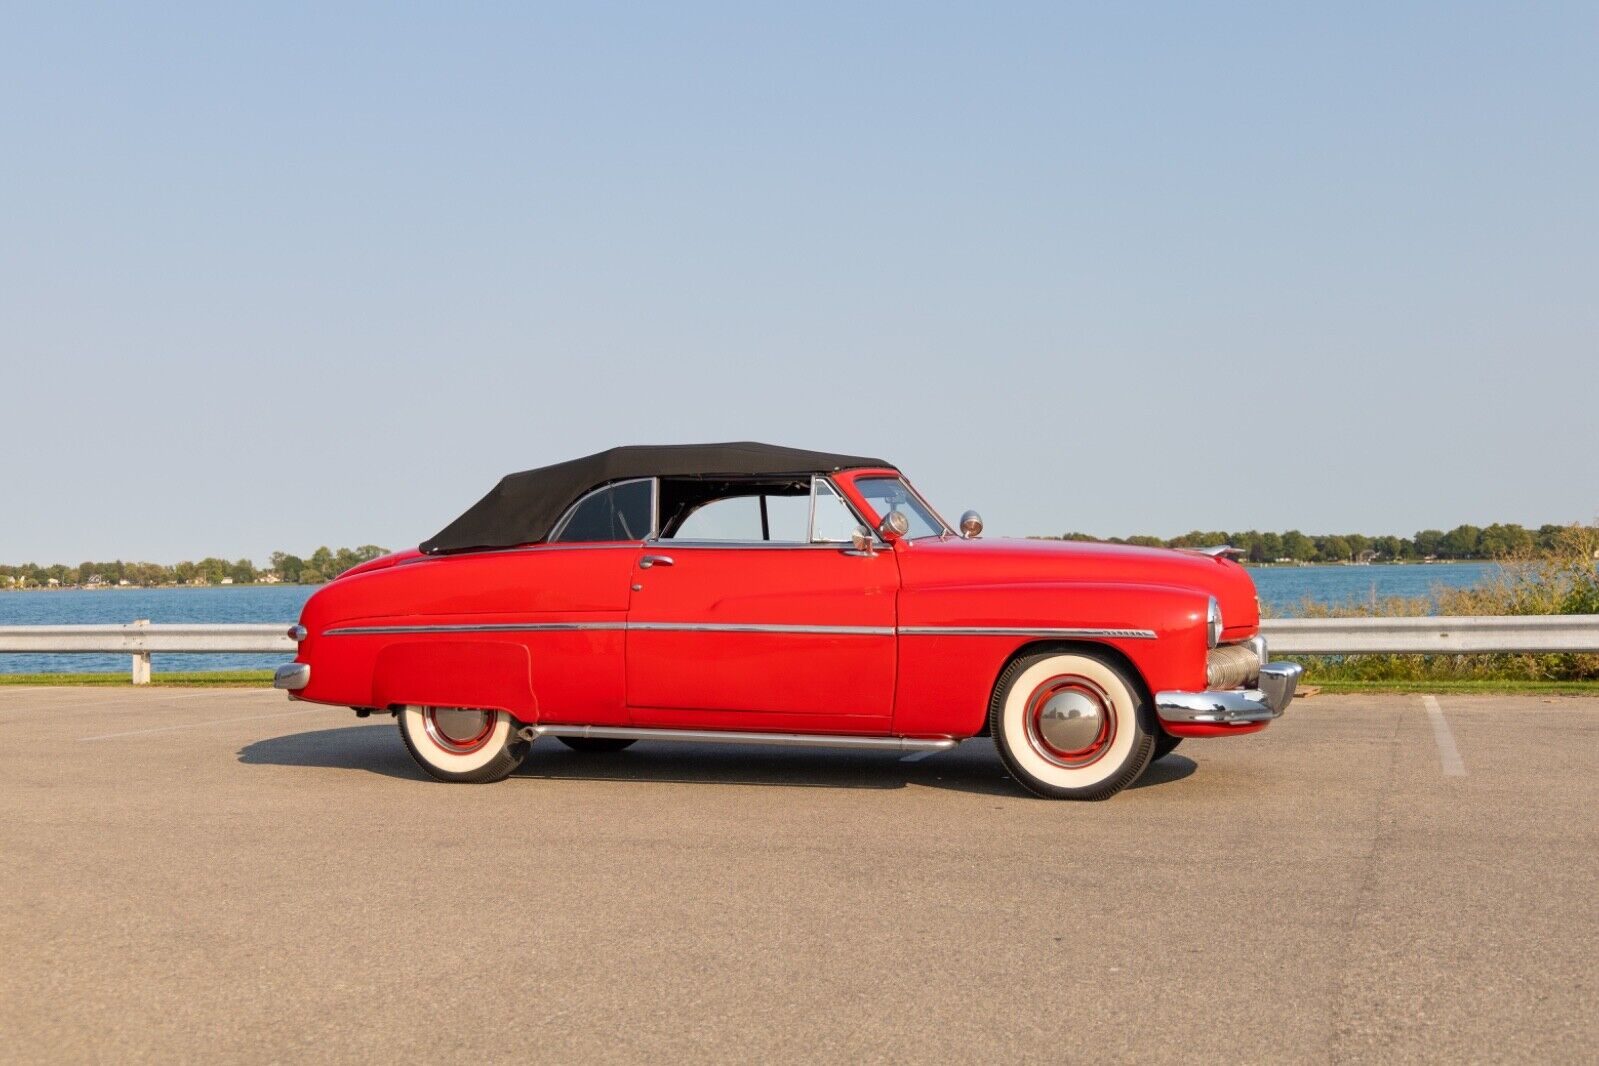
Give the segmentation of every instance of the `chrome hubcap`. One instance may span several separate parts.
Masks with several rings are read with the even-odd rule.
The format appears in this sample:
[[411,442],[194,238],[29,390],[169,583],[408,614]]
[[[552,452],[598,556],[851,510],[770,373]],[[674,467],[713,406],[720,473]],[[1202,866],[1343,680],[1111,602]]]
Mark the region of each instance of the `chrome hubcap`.
[[1051,762],[1064,766],[1082,766],[1099,759],[1115,735],[1115,717],[1113,705],[1107,695],[1096,685],[1082,677],[1064,676],[1050,679],[1035,689],[1028,702],[1027,725],[1029,739],[1036,751]]
[[494,729],[495,713],[468,709],[426,707],[423,713],[425,727],[430,739],[441,748],[453,754],[470,753],[483,747]]

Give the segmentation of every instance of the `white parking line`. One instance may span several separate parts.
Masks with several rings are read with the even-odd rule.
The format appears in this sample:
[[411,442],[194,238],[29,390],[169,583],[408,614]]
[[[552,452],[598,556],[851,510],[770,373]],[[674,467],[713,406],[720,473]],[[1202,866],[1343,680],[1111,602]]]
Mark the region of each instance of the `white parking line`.
[[[217,699],[220,689],[172,696],[154,696],[127,701],[114,702],[104,699],[71,703],[49,701],[9,705],[0,705],[0,710],[39,711],[49,712],[90,708],[121,710],[131,707],[159,706],[167,703],[185,700],[206,698]],[[237,694],[255,694],[258,690],[228,690],[227,697]],[[274,690],[260,690],[261,694],[278,695]]]
[[315,707],[295,711],[264,715],[244,716],[141,730],[114,733],[78,738],[82,741],[96,741],[168,732],[234,722],[249,721],[297,716],[326,711],[325,707]]
[[1465,776],[1467,772],[1446,719],[1436,698],[1431,695],[1424,695],[1422,699],[1432,725],[1435,741],[1439,751],[1441,770],[1444,776]]
[[937,751],[929,749],[915,752],[902,757],[899,761],[904,762],[916,762],[938,753]]

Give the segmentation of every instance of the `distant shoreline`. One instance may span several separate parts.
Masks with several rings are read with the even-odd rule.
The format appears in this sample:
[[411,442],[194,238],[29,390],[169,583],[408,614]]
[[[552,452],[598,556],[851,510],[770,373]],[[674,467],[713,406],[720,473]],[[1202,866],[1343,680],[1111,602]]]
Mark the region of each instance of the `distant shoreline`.
[[1479,565],[1500,565],[1504,560],[1492,559],[1480,559],[1386,560],[1362,563],[1349,561],[1283,562],[1254,562],[1239,558],[1238,562],[1246,568],[1257,569],[1329,568],[1336,567],[1367,568],[1376,566],[1381,567]]
[[306,558],[280,551],[272,552],[268,566],[258,568],[250,558],[231,560],[210,556],[196,561],[186,560],[170,565],[137,560],[85,561],[77,565],[24,563],[20,564],[0,563],[0,589],[64,589],[208,587],[256,586],[270,584],[316,586],[390,553],[387,548],[367,543],[356,548],[320,546]]
[[187,584],[171,583],[154,585],[30,585],[26,587],[0,586],[0,594],[11,592],[111,591],[125,592],[180,589],[185,590],[229,589],[254,589],[279,587],[288,588],[304,588],[319,587],[326,583],[279,582],[237,582],[229,584]]
[[[11,592],[50,592],[83,591],[127,592],[161,590],[194,590],[284,588],[317,588],[328,582],[261,582],[206,583],[204,584],[167,583],[155,585],[56,585],[0,586],[0,594]],[[1311,569],[1392,567],[1469,566],[1499,565],[1502,560],[1484,559],[1385,560],[1378,562],[1326,561],[1310,562],[1254,562],[1239,558],[1239,563],[1247,569]]]

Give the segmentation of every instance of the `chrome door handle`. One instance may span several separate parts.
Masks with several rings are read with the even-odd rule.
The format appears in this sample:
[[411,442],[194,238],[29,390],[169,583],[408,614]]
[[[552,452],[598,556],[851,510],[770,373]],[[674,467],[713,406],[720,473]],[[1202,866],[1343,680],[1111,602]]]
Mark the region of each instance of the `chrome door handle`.
[[664,566],[670,566],[674,565],[673,557],[661,555],[647,555],[640,558],[639,566],[642,570],[657,565]]

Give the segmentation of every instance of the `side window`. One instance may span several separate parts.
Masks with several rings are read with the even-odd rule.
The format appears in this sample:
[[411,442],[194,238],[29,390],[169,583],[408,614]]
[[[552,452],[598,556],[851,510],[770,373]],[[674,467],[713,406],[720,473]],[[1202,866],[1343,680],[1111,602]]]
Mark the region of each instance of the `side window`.
[[810,515],[810,494],[800,495],[773,495],[765,497],[769,540],[776,542],[805,543],[808,539],[807,533]]
[[728,541],[760,541],[762,536],[758,496],[736,496],[711,501],[696,508],[687,516],[672,535],[673,539]]
[[826,479],[818,478],[816,482],[814,520],[811,539],[816,542],[829,543],[849,543],[856,527],[861,523]]
[[809,495],[759,494],[727,497],[710,501],[695,508],[671,535],[672,539],[718,541],[790,543],[805,543],[810,509]]
[[752,544],[849,544],[860,521],[826,477],[792,477],[770,480],[661,479],[660,487],[660,536],[664,539]]
[[646,539],[652,533],[653,490],[651,481],[646,479],[621,483],[598,490],[584,498],[552,538],[551,543],[638,541]]

